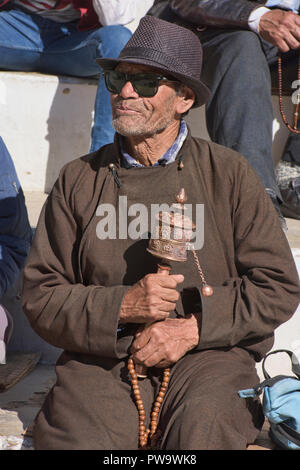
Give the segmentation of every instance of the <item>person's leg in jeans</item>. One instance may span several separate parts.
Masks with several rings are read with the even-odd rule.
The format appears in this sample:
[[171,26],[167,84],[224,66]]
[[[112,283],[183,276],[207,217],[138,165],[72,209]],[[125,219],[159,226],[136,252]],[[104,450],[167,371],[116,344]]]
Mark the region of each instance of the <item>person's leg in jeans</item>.
[[82,77],[100,76],[95,103],[94,124],[92,135],[91,151],[113,141],[114,131],[111,121],[110,93],[105,88],[101,74],[101,67],[94,61],[98,57],[116,57],[124,46],[131,36],[131,32],[126,28],[118,25],[104,27],[90,31],[77,31],[77,22],[67,23],[57,23],[34,14],[30,14],[19,11],[12,10],[0,12],[0,70],[37,71],[52,74],[58,74]]
[[[92,139],[90,151],[94,151],[106,144],[113,141],[114,130],[112,127],[112,116],[110,100],[110,95],[105,86],[104,78],[101,73],[99,80],[95,103],[94,120],[94,125],[92,131]],[[120,26],[107,26],[100,29],[98,33],[101,38],[100,52],[102,57],[110,57],[114,58],[118,56],[120,52],[130,38],[132,33],[126,27]]]
[[272,130],[273,112],[271,100],[271,91],[270,72],[265,53],[260,38],[254,33],[250,31],[207,30],[199,36],[203,47],[203,65],[202,78],[211,90],[212,97],[206,108],[206,116],[207,128],[212,141],[236,150],[245,156],[249,163],[258,175],[272,201],[280,219],[282,227],[286,231],[286,224],[280,212],[281,195],[276,181],[272,151]]
[[7,11],[5,10],[0,12],[0,70],[32,71],[36,70],[43,49],[43,45],[40,34],[39,28],[39,24],[33,21],[31,15],[18,11],[13,10]]
[[[203,78],[211,89],[213,96],[207,107],[207,126],[212,140],[236,150],[243,154],[257,173],[271,198],[278,213],[283,228],[287,229],[283,216],[300,218],[300,173],[296,162],[300,160],[300,137],[293,134],[289,136],[283,157],[283,161],[278,165],[275,176],[272,152],[272,131],[273,113],[271,99],[270,67],[277,67],[277,48],[250,31],[216,31],[208,30],[200,35],[204,51]],[[295,51],[284,55],[291,63],[295,62]]]
[[259,38],[254,33],[247,31],[221,31],[203,33],[200,37],[203,47],[203,67],[202,78],[211,89],[212,97],[206,108],[207,124],[208,131],[212,140],[235,150],[244,155],[258,175],[266,188],[270,188],[280,197],[275,178],[272,151],[272,127],[273,113],[270,92],[270,71]]
[[125,27],[118,25],[102,27],[96,30],[84,32],[78,32],[75,24],[68,24],[66,25],[60,25],[61,37],[58,37],[55,42],[50,41],[44,44],[44,49],[39,66],[39,70],[49,73],[86,77],[100,75],[96,96],[94,110],[94,125],[92,131],[92,139],[90,151],[94,151],[106,144],[113,142],[115,132],[112,125],[110,99],[110,95],[105,86],[100,67],[94,59],[101,57],[117,57],[119,53],[131,36],[131,32]]

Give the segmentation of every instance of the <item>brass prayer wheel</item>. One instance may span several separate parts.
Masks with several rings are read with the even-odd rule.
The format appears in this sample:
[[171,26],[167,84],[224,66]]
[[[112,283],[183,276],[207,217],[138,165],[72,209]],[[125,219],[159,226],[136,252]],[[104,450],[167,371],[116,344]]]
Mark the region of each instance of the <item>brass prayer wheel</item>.
[[[187,260],[187,256],[186,252],[188,242],[192,239],[193,231],[196,227],[191,219],[184,215],[184,204],[187,199],[184,188],[182,188],[176,198],[176,204],[172,204],[169,211],[162,211],[157,214],[156,219],[156,224],[154,228],[154,236],[149,240],[149,244],[147,251],[156,257],[160,259],[157,272],[161,274],[168,275],[171,269],[168,261],[174,261],[183,262]],[[147,368],[139,364],[136,364],[136,373],[138,378],[147,378]]]
[[147,251],[155,256],[164,260],[169,260],[183,262],[187,260],[186,252],[188,243],[191,239],[196,226],[190,218],[184,215],[184,204],[187,199],[184,189],[182,188],[176,198],[176,204],[172,204],[170,211],[159,212],[156,217],[157,222],[155,227],[153,237],[149,240],[149,244]]
[[[160,259],[157,272],[161,274],[168,275],[171,269],[168,261],[172,261],[183,262],[187,260],[187,248],[191,249],[194,259],[202,284],[201,292],[204,297],[210,297],[213,293],[213,289],[206,281],[197,256],[195,251],[189,244],[196,226],[190,218],[184,215],[184,204],[187,200],[186,194],[183,187],[176,197],[176,204],[173,203],[169,211],[162,211],[158,213],[156,218],[157,222],[154,231],[154,236],[149,240],[149,244],[147,251],[156,257]],[[138,378],[147,378],[147,367],[136,363],[136,373]],[[151,324],[145,324],[145,328]]]
[[[184,204],[187,199],[183,187],[176,197],[176,204],[172,204],[170,211],[163,211],[158,214],[156,218],[157,221],[154,232],[154,236],[149,240],[148,252],[160,259],[158,266],[157,272],[161,274],[168,275],[171,269],[168,261],[174,261],[183,262],[187,260],[187,248],[196,227],[192,221],[184,215]],[[140,448],[147,448],[147,442],[155,437],[159,416],[159,410],[167,389],[171,371],[169,368],[164,369],[164,375],[157,398],[156,399],[151,416],[150,428],[146,430],[145,423],[145,411],[141,397],[138,380],[147,377],[147,367],[140,364],[134,364],[132,357],[130,357],[128,363],[128,370],[131,376],[133,392],[137,405],[139,416],[139,438]],[[210,296],[214,293],[212,287],[207,284],[194,248],[190,246],[200,277],[202,284],[202,294],[205,296]],[[145,325],[146,329],[151,323]]]

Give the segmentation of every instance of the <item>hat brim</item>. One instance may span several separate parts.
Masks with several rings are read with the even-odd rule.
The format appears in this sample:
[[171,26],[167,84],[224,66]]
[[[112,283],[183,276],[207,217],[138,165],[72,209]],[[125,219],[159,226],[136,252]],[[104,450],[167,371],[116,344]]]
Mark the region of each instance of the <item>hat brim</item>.
[[173,77],[177,78],[180,82],[189,87],[195,94],[195,101],[192,108],[200,107],[209,101],[211,97],[211,93],[209,89],[202,81],[191,78],[179,73],[174,72],[165,67],[161,63],[157,63],[152,60],[148,59],[144,59],[135,57],[124,57],[115,59],[105,58],[99,58],[95,61],[105,70],[111,70],[115,68],[119,63],[129,63],[154,67],[166,72]]

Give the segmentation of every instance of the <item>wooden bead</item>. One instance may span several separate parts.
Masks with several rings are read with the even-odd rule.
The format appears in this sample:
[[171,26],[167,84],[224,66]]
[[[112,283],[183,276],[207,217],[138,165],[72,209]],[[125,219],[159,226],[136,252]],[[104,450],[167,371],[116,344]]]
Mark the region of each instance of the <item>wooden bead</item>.
[[203,295],[203,296],[208,297],[212,295],[213,295],[213,288],[211,286],[207,285],[206,285],[204,286],[203,286],[201,290]]

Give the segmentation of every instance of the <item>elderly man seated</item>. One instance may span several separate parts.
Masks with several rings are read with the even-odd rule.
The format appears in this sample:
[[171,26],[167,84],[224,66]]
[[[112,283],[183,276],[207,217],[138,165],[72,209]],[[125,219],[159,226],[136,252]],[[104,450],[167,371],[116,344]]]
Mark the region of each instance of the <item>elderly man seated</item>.
[[[244,449],[255,440],[264,422],[260,404],[255,398],[246,401],[238,397],[238,390],[259,382],[255,366],[272,346],[274,329],[293,315],[300,300],[299,280],[288,244],[271,201],[258,178],[244,157],[229,149],[191,136],[182,116],[192,107],[202,105],[209,97],[209,91],[200,79],[202,51],[198,38],[190,30],[146,15],[117,59],[98,59],[111,97],[114,125],[116,132],[114,143],[68,164],[63,169],[43,209],[25,272],[23,305],[32,326],[46,341],[64,350],[56,365],[57,380],[36,419],[34,437],[35,449],[135,449],[150,446],[160,449]],[[156,222],[150,238],[148,231],[153,208],[163,204],[175,210],[167,212],[175,220],[193,220],[192,237],[186,229],[183,237],[155,236]],[[150,252],[150,248],[161,243],[161,258],[168,258],[172,247],[186,240],[186,261],[164,263]],[[178,206],[191,208],[192,217],[181,214]],[[187,202],[181,189],[185,189]]]

